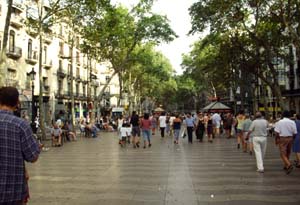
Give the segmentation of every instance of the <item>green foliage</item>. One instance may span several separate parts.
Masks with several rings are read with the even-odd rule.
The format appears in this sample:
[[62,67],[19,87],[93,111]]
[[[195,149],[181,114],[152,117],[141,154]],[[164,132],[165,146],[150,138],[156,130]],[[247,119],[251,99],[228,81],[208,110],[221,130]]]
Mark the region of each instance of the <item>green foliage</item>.
[[162,41],[170,41],[174,39],[175,35],[168,23],[166,18],[149,12],[151,3],[151,1],[142,1],[130,11],[127,9],[120,6],[116,7],[112,6],[107,9],[102,16],[96,16],[93,21],[87,23],[83,30],[83,34],[87,44],[93,45],[97,45],[97,51],[95,54],[99,59],[109,61],[112,65],[114,69],[118,72],[125,68],[129,64],[129,60],[134,58],[130,56],[136,46],[140,44],[149,42],[158,43]]

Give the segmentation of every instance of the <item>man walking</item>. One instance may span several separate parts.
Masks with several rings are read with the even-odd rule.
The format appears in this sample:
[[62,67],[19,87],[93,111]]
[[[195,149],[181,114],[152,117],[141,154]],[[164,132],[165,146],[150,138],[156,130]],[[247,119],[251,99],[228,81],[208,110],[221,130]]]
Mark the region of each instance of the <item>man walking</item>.
[[2,87],[0,90],[0,204],[9,204],[18,205],[25,204],[29,196],[27,180],[28,176],[26,172],[24,161],[31,162],[35,162],[38,158],[40,151],[39,145],[33,136],[32,130],[29,124],[23,119],[13,115],[13,111],[17,108],[19,101],[19,94],[16,88],[12,87]]
[[280,152],[280,156],[284,164],[284,169],[287,175],[288,174],[293,170],[293,167],[290,162],[289,159],[291,152],[293,141],[293,139],[297,133],[297,130],[295,122],[290,119],[290,112],[288,111],[284,111],[282,116],[283,118],[275,124],[276,142],[276,143],[279,147]]
[[253,139],[254,153],[255,153],[257,168],[257,172],[262,173],[264,173],[264,169],[263,160],[266,152],[267,144],[267,134],[268,122],[262,116],[261,112],[257,112],[255,116],[256,118],[252,123],[249,129],[249,131],[246,138],[248,140],[251,133],[252,133]]

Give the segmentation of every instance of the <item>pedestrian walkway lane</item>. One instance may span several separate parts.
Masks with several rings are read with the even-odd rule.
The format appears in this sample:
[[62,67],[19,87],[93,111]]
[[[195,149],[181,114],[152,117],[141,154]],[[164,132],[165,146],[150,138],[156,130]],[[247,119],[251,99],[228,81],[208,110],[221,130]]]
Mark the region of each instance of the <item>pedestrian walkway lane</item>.
[[190,205],[198,204],[203,205],[213,204],[228,205],[250,205],[254,204],[265,205],[300,205],[300,169],[295,169],[290,175],[286,175],[283,171],[277,148],[273,145],[273,139],[269,138],[265,164],[265,174],[256,173],[255,160],[253,156],[236,149],[236,143],[234,139],[217,138],[213,143],[198,143],[188,144],[186,139],[181,139],[180,145],[174,145],[171,138],[161,139],[155,135],[151,148],[145,148],[133,149],[130,145],[125,148],[120,148],[117,142],[116,133],[101,133],[101,137],[94,139],[81,139],[77,142],[66,143],[63,147],[52,148],[47,152],[43,152],[38,162],[33,165],[28,165],[30,176],[30,188],[31,198],[30,205],[79,205],[83,204],[100,205],[175,205],[183,204]]

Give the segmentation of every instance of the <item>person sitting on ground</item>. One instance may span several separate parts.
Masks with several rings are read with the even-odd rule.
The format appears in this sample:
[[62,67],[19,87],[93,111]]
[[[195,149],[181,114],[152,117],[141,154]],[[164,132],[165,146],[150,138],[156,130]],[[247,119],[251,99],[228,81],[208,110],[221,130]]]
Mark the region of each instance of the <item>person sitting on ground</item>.
[[62,132],[58,125],[58,124],[55,123],[53,126],[53,128],[51,130],[51,135],[53,143],[53,144],[56,148],[57,145],[58,147],[61,146]]

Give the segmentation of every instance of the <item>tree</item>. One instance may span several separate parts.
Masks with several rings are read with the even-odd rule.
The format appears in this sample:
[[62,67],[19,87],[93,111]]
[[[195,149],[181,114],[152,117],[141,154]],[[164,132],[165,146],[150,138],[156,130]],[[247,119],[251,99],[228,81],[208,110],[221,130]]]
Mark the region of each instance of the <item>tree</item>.
[[125,71],[124,80],[125,78],[125,84],[130,94],[130,99],[137,95],[139,96],[133,104],[139,104],[140,100],[151,96],[157,103],[162,104],[168,104],[165,102],[170,102],[170,100],[167,101],[163,99],[168,90],[169,91],[168,96],[176,90],[176,83],[172,77],[173,73],[173,69],[169,61],[162,53],[155,51],[154,44],[149,43],[137,47],[132,54],[132,58],[128,67]]
[[43,94],[44,86],[42,72],[43,72],[43,68],[42,64],[43,60],[43,41],[45,33],[49,32],[49,28],[52,27],[55,22],[55,18],[59,13],[72,5],[71,1],[59,0],[49,0],[48,5],[43,1],[38,1],[37,4],[30,5],[26,9],[33,11],[37,11],[37,12],[27,16],[26,24],[28,29],[33,30],[37,33],[38,38],[39,42],[39,60],[38,65],[39,69],[38,73],[39,79],[39,112],[40,128],[42,133],[42,137],[44,140],[46,136],[45,127],[45,114],[43,104]]
[[[109,62],[114,71],[113,76],[118,74],[120,89],[120,99],[122,98],[124,71],[130,66],[128,66],[133,59],[132,54],[135,48],[141,44],[149,42],[152,42],[156,44],[165,41],[167,42],[173,40],[176,36],[172,29],[169,26],[167,18],[163,16],[151,13],[152,1],[142,0],[131,11],[119,6],[113,6],[109,7],[101,18],[97,16],[85,26],[83,30],[83,35],[87,45],[96,45],[96,51],[94,56],[103,61]],[[106,87],[104,86],[98,97],[101,98]]]
[[6,77],[6,52],[8,39],[8,35],[10,23],[12,8],[13,0],[8,0],[7,3],[7,11],[5,23],[3,38],[1,51],[0,56],[0,86],[2,86],[5,84],[4,81]]
[[[280,23],[274,13],[280,13],[279,7],[269,5],[278,5],[275,1],[259,0],[261,1],[251,0],[236,0],[224,1],[210,0],[205,2],[200,1],[192,5],[190,9],[190,14],[192,17],[192,28],[191,32],[200,32],[209,27],[212,33],[229,33],[230,42],[232,46],[229,47],[237,49],[235,53],[236,60],[243,72],[250,72],[265,82],[272,90],[282,109],[284,109],[285,105],[282,99],[280,87],[277,80],[278,74],[277,66],[274,63],[274,59],[279,58],[284,59],[288,62],[288,56],[284,48],[290,44],[290,40],[284,34],[285,28],[282,23]],[[267,77],[271,75],[271,79]]]

